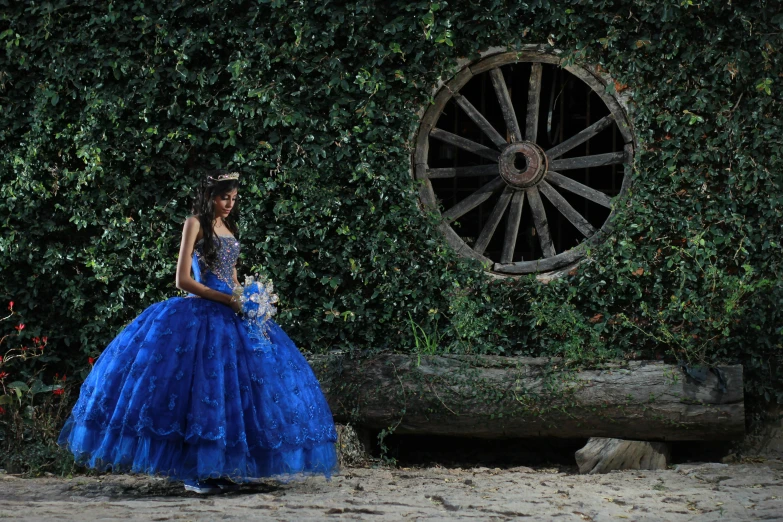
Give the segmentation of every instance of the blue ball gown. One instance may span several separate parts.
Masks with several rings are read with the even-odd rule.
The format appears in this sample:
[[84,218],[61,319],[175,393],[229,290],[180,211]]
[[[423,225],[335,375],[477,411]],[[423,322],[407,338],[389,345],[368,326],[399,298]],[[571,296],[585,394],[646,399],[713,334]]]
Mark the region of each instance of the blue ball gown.
[[[337,470],[336,433],[331,412],[311,368],[288,336],[271,318],[266,323],[265,335],[255,335],[227,305],[191,296],[173,298],[149,306],[106,347],[81,387],[80,396],[59,437],[59,443],[72,451],[78,463],[102,470],[155,474],[183,480],[227,478],[240,482],[263,477],[287,478],[300,474],[320,474],[328,477]],[[205,265],[200,242],[195,248],[193,268],[195,279],[211,288],[231,295],[233,284],[232,272],[239,254],[239,242],[231,236],[218,236],[218,260],[209,268]]]

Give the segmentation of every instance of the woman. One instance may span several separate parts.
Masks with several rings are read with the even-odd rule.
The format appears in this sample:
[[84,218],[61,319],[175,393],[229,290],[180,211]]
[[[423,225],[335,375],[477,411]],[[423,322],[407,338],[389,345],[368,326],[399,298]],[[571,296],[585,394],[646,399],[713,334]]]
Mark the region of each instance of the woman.
[[201,196],[184,226],[176,272],[177,287],[191,294],[187,297],[175,297],[148,307],[107,346],[82,386],[80,396],[60,436],[59,443],[70,448],[78,462],[97,469],[158,474],[185,481],[185,489],[199,493],[211,493],[238,487],[235,483],[262,477],[283,477],[301,473],[331,475],[336,469],[336,435],[331,413],[311,369],[288,336],[271,319],[265,322],[263,336],[240,319],[241,302],[233,290],[239,286],[235,266],[240,250],[236,223],[238,172],[219,172],[207,177]]

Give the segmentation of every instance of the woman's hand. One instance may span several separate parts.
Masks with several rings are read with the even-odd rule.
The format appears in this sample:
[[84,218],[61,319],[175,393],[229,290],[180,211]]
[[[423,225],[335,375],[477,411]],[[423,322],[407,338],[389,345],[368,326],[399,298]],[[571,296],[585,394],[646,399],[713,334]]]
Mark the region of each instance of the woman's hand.
[[242,306],[239,297],[236,295],[234,295],[229,302],[229,305],[235,313],[239,314],[242,310]]

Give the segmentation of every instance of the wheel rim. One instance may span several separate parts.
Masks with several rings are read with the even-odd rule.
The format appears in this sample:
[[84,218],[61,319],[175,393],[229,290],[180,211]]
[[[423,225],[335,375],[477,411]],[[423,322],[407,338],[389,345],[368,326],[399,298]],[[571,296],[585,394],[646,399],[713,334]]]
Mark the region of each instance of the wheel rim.
[[[422,118],[417,137],[414,157],[415,177],[421,181],[420,198],[425,206],[442,214],[443,221],[439,228],[449,242],[461,255],[479,260],[491,271],[503,275],[538,273],[561,269],[580,260],[589,246],[603,241],[610,229],[613,214],[612,197],[628,191],[629,177],[624,171],[633,158],[633,137],[628,119],[618,100],[606,92],[606,83],[588,69],[578,65],[561,66],[557,55],[538,49],[494,55],[464,68],[442,87]],[[600,101],[606,114],[587,125],[587,114],[584,128],[565,136],[563,130],[555,145],[539,137],[543,78],[546,71],[550,86],[556,85],[553,74],[567,75],[582,83],[582,88]],[[493,119],[489,110],[479,107],[460,91],[471,81],[475,83],[482,75],[500,109]],[[525,96],[513,98],[504,75],[504,66],[529,66]],[[443,129],[444,110],[450,103],[458,114],[476,129],[480,139],[468,137],[458,128],[451,131]],[[462,164],[458,157],[451,166],[445,167],[432,157],[433,147],[449,148],[476,160]],[[602,188],[599,182],[584,182],[579,173],[611,168],[615,188]],[[572,246],[558,234],[555,242],[548,223],[554,218],[560,231],[564,223],[573,228],[571,235],[581,234],[581,240]],[[520,253],[520,228],[537,238],[536,254]],[[475,183],[465,197],[445,197],[439,186],[445,179],[454,185],[453,193],[466,192],[460,182]],[[612,150],[589,154],[589,145],[599,135],[605,143],[609,132],[613,135]],[[459,220],[465,219],[476,233],[466,238]],[[552,93],[546,127],[549,132],[552,117]],[[598,212],[579,211],[587,207],[604,209],[605,217]],[[525,118],[516,117],[521,98]],[[438,200],[449,201],[441,213]],[[583,147],[588,155],[572,156]],[[481,210],[481,218],[470,217]]]

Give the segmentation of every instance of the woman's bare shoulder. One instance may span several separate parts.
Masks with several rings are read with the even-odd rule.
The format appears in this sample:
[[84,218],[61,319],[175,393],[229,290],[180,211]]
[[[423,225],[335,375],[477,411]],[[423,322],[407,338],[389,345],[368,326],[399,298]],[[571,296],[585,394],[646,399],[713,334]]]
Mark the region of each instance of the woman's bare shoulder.
[[200,222],[197,216],[190,216],[184,221],[183,232],[183,241],[187,240],[194,243],[198,241],[203,235]]
[[197,216],[193,215],[187,218],[184,223],[183,232],[188,232],[195,233],[201,235],[201,225],[200,221]]

